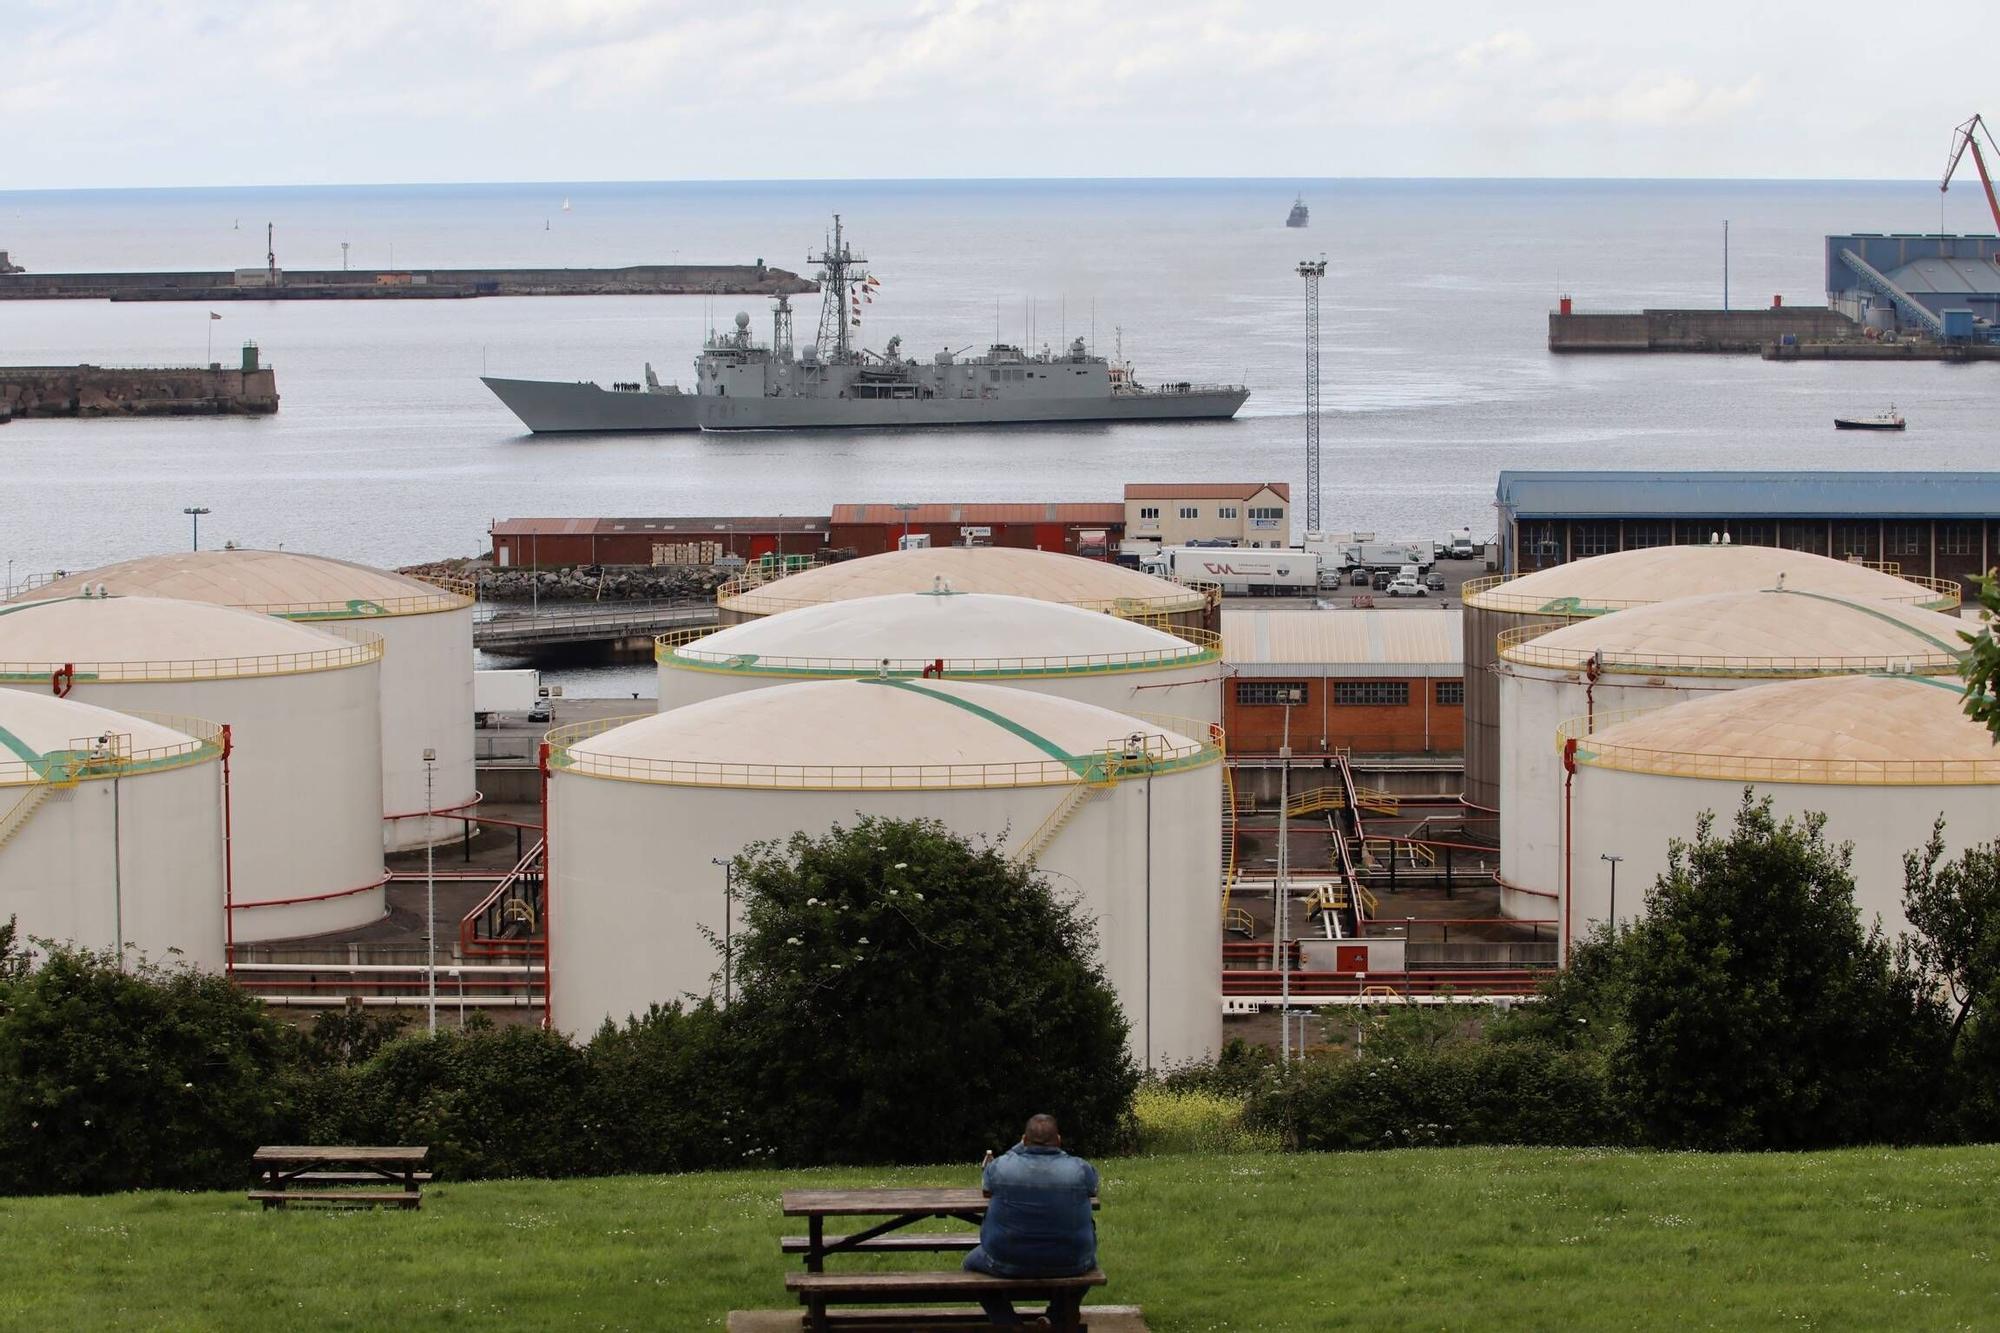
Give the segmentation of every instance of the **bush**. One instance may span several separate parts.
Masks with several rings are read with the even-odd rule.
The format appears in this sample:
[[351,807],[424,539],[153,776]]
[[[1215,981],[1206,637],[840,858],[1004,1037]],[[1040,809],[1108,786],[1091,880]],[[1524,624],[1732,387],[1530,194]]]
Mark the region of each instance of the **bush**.
[[118,956],[45,943],[46,958],[30,969],[12,951],[10,938],[0,953],[12,955],[0,969],[0,1188],[9,1193],[87,1193],[136,1188],[219,1188],[244,1184],[252,1151],[289,1120],[277,1077],[285,1045],[281,1031],[257,1002],[222,977],[185,968],[119,962]]
[[707,1000],[686,1011],[676,1006],[657,1007],[621,1027],[606,1023],[585,1049],[587,1092],[582,1115],[605,1171],[658,1173],[693,1170],[739,1162],[738,1128],[732,1122],[733,1101],[723,1083],[721,1051],[727,1039],[718,1010]]
[[1217,1092],[1172,1089],[1157,1083],[1146,1083],[1135,1092],[1132,1105],[1137,1151],[1149,1155],[1182,1154],[1226,1154],[1276,1150],[1280,1145],[1279,1136],[1273,1131],[1252,1129],[1245,1125],[1246,1098]]

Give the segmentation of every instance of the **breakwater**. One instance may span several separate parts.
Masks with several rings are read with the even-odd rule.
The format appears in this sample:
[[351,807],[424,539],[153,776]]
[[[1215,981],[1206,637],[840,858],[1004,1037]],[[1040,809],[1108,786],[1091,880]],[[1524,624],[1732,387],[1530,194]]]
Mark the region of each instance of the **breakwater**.
[[746,265],[636,265],[612,268],[522,268],[355,270],[270,270],[265,268],[210,272],[0,273],[0,299],[103,299],[115,301],[199,301],[349,299],[457,299],[490,296],[742,294],[747,295],[802,294],[817,291],[817,284],[788,271],[758,263]]
[[1861,339],[1861,328],[1846,317],[1827,308],[1775,306],[1767,309],[1739,310],[1685,309],[1651,309],[1634,312],[1596,312],[1552,311],[1549,316],[1548,347],[1551,352],[1667,352],[1760,353],[1768,346],[1781,343],[1788,337],[1800,342],[1836,342]]
[[0,367],[0,421],[17,418],[219,415],[262,415],[276,412],[280,403],[272,367],[114,368],[86,364],[61,367]]

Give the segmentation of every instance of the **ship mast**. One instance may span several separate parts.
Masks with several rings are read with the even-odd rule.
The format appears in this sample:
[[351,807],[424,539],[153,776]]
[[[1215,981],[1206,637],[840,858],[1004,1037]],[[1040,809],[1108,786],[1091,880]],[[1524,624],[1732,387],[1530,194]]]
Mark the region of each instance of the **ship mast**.
[[817,339],[822,360],[828,360],[829,343],[832,350],[830,359],[836,363],[849,361],[851,355],[849,301],[850,270],[866,263],[865,257],[854,255],[843,238],[840,214],[835,213],[831,238],[820,256],[808,256],[807,262],[821,266],[822,304]]

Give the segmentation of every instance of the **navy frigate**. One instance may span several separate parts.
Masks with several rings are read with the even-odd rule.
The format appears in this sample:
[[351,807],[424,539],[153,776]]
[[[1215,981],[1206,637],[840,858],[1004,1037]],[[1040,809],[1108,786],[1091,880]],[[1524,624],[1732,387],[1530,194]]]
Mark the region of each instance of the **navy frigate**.
[[822,304],[816,340],[795,349],[789,296],[774,297],[770,343],[755,341],[748,313],[737,313],[732,330],[711,333],[694,364],[693,388],[661,383],[649,364],[643,381],[613,384],[481,377],[490,390],[535,433],[633,431],[806,429],[1232,418],[1248,397],[1245,386],[1180,382],[1142,385],[1122,358],[1097,356],[1082,337],[1058,352],[994,343],[979,357],[942,349],[927,360],[904,355],[900,337],[891,337],[880,352],[859,346],[853,334],[878,285],[844,237],[837,213],[831,234],[818,257]]

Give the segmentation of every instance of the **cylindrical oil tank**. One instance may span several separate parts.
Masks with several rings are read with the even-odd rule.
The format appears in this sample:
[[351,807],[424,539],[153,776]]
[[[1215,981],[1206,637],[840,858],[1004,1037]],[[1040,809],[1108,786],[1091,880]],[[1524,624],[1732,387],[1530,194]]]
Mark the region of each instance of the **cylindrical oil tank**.
[[1202,725],[1220,722],[1220,641],[1206,631],[1183,629],[1173,634],[1113,615],[1017,596],[959,592],[943,585],[938,589],[824,603],[723,628],[663,636],[657,647],[660,711],[743,690],[801,681],[875,676],[902,679],[972,680],[1049,693],[1112,709],[1184,717]]
[[[469,579],[439,576],[420,579],[327,557],[291,552],[231,548],[139,558],[64,577],[37,589],[22,599],[45,600],[103,586],[112,595],[163,597],[231,606],[308,624],[359,623],[382,637],[381,706],[385,851],[405,850],[460,836],[464,822],[444,817],[470,811],[477,801],[473,730],[473,587]],[[427,806],[425,749],[433,750]]]
[[1961,595],[1957,583],[1901,575],[1888,569],[1788,549],[1717,542],[1706,545],[1654,546],[1580,559],[1516,576],[1493,577],[1468,582],[1463,589],[1466,760],[1465,801],[1488,813],[1500,807],[1501,728],[1498,686],[1494,673],[1497,639],[1503,632],[1532,624],[1558,624],[1681,597],[1769,588],[1779,584],[1800,590],[1942,610],[1955,608]]
[[204,717],[231,726],[230,787],[233,939],[254,942],[356,928],[379,919],[384,912],[379,697],[380,636],[351,625],[311,626],[211,604],[155,598],[78,596],[0,607],[0,686],[62,695],[120,710]]
[[1771,797],[1778,816],[1825,815],[1828,841],[1852,843],[1857,906],[1864,927],[1879,921],[1890,940],[1909,927],[1902,910],[1903,853],[1923,846],[1940,815],[1949,856],[2000,837],[2000,753],[1983,727],[1964,715],[1961,683],[1942,677],[1896,674],[1826,678],[1768,684],[1685,702],[1593,729],[1577,718],[1565,730],[1577,740],[1575,789],[1564,816],[1572,833],[1567,934],[1572,937],[1610,914],[1609,855],[1619,856],[1617,916],[1626,922],[1644,914],[1645,892],[1666,869],[1669,839],[1693,840],[1699,816],[1712,811],[1717,835],[1726,835],[1747,786],[1757,798]]
[[1546,918],[1561,888],[1561,805],[1567,776],[1557,732],[1573,716],[1605,717],[1781,679],[1896,671],[1956,678],[1960,620],[1912,606],[1792,590],[1780,590],[1687,597],[1557,626],[1528,625],[1503,634],[1497,668],[1503,753],[1500,804],[1502,911],[1517,917]]
[[224,864],[220,725],[202,719],[135,716],[44,693],[0,689],[0,920],[15,919],[21,937],[43,938],[165,962],[171,958],[214,972],[224,968]]
[[723,586],[717,594],[721,621],[731,623],[834,601],[932,589],[940,578],[960,592],[1021,596],[1141,619],[1170,631],[1183,627],[1220,633],[1219,589],[1186,586],[1106,562],[1054,552],[1004,547],[943,547],[894,551],[818,567],[763,582],[753,573]]
[[726,876],[712,859],[732,857],[754,842],[828,830],[862,815],[936,818],[961,836],[994,842],[1037,864],[1057,894],[1071,896],[1097,928],[1100,958],[1130,1022],[1133,1053],[1148,1062],[1194,1059],[1220,1048],[1222,755],[1218,742],[1069,699],[975,682],[865,679],[791,684],[723,696],[622,723],[588,724],[551,733],[549,936],[553,1021],[574,1035],[682,996],[719,993],[720,958],[703,929],[724,935]]

